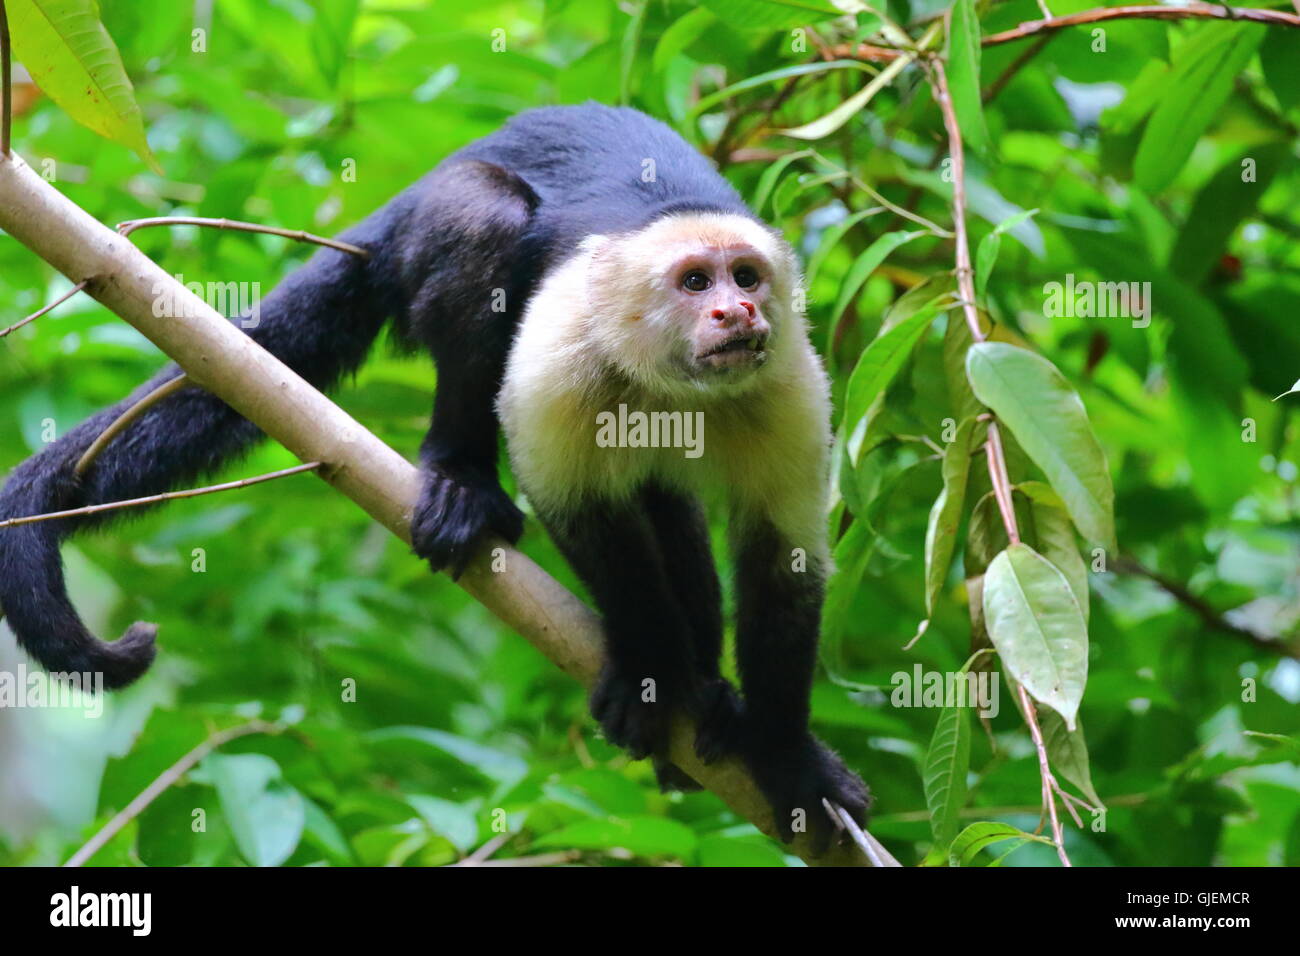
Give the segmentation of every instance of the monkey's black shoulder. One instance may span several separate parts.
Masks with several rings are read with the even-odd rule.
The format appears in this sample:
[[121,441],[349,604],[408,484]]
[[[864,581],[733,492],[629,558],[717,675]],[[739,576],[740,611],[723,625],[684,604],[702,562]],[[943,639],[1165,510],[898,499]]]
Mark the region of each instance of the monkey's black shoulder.
[[665,124],[637,110],[590,104],[538,108],[519,114],[493,134],[463,149],[448,161],[475,159],[499,165],[524,180],[540,199],[534,218],[533,239],[552,251],[569,249],[588,235],[626,232],[639,229],[660,216],[679,211],[717,211],[753,216],[741,197],[713,166],[708,159]]

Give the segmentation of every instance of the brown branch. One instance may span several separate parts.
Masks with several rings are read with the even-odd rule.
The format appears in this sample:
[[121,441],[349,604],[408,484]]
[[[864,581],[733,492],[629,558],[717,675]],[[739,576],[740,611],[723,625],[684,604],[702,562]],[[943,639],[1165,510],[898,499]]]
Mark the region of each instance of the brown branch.
[[1259,633],[1232,623],[1207,601],[1191,592],[1185,585],[1148,568],[1132,556],[1122,555],[1114,559],[1113,567],[1117,572],[1131,574],[1147,578],[1194,614],[1207,627],[1243,639],[1259,649],[1290,658],[1300,660],[1300,647],[1293,646],[1280,637]]
[[1064,847],[1064,834],[1056,808],[1055,793],[1059,791],[1059,787],[1050,769],[1046,746],[1037,718],[1035,705],[1022,683],[1018,688],[1022,712],[1030,730],[1038,757],[1042,787],[1042,801],[1050,817],[1054,844],[1063,866],[1068,867],[1072,866]]
[[0,530],[14,526],[72,517],[90,515],[106,511],[157,504],[168,500],[188,498],[247,487],[268,481],[322,468],[321,462],[312,462],[240,480],[200,488],[169,492],[133,499],[97,504],[69,510],[11,518],[0,522]]
[[1233,21],[1245,21],[1296,28],[1300,28],[1300,15],[1275,10],[1208,4],[1194,4],[1177,7],[1154,5],[1140,5],[1100,8],[1041,20],[1025,22],[1013,29],[982,37],[982,44],[988,46],[1024,39],[1048,31],[1054,31],[1074,26],[1120,19],[1151,19],[1171,21],[1189,19],[1213,19]]
[[986,105],[996,98],[1020,70],[1039,54],[1051,41],[1054,37],[1055,33],[1049,33],[1044,35],[1022,52],[994,81],[983,95],[982,101]]
[[79,867],[89,860],[133,819],[137,817],[157,798],[210,753],[229,742],[247,735],[263,733],[279,733],[282,728],[278,725],[260,721],[253,721],[211,735],[165,770],[70,857],[63,865],[67,867]]
[[85,289],[90,280],[86,279],[79,282],[58,298],[34,313],[0,331],[0,339],[5,337],[37,319],[55,308],[72,297],[79,292]]
[[192,384],[186,375],[182,373],[154,389],[118,416],[94,441],[85,451],[74,467],[74,473],[79,479],[109,443],[127,427],[152,406],[185,387]]
[[126,237],[138,229],[170,225],[189,225],[252,233],[274,235],[290,239],[324,246],[365,258],[369,258],[369,251],[361,247],[334,239],[323,237],[300,230],[291,230],[220,218],[192,217],[152,217],[120,222],[117,227],[118,233]]
[[[1245,21],[1300,29],[1300,14],[1257,8],[1241,8],[1211,4],[1194,4],[1186,6],[1139,5],[1099,8],[1061,16],[1023,22],[1013,29],[983,36],[980,43],[985,47],[1017,41],[1079,25],[1125,19],[1150,19],[1172,21],[1194,19]],[[908,53],[904,50],[885,46],[847,43],[833,46],[829,51],[834,58],[853,58],[874,62],[886,62]]]

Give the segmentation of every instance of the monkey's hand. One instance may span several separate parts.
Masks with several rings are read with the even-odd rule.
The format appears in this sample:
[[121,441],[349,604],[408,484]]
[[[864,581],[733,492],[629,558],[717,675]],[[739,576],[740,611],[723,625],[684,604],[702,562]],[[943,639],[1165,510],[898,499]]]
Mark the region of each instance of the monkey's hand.
[[824,798],[844,808],[860,825],[865,823],[870,796],[867,788],[858,776],[847,768],[839,756],[810,734],[806,734],[800,739],[783,744],[761,739],[759,734],[751,733],[744,756],[758,786],[773,808],[776,826],[783,841],[790,842],[796,832],[808,832],[812,835],[814,855],[820,856],[827,850],[837,829],[828,816],[822,803]]
[[739,751],[742,741],[744,707],[743,702],[729,681],[724,678],[716,678],[704,684],[696,697],[693,714],[696,725],[695,750],[697,757],[706,764],[711,764],[726,756]]
[[608,741],[627,750],[635,760],[667,751],[674,714],[679,707],[688,707],[694,690],[689,680],[666,674],[645,674],[606,662],[591,694],[590,703],[592,714],[601,725]]
[[443,464],[424,468],[424,486],[412,518],[411,531],[413,550],[436,571],[448,569],[454,578],[458,578],[486,534],[495,533],[513,545],[523,533],[523,515],[501,488],[496,476],[455,470]]

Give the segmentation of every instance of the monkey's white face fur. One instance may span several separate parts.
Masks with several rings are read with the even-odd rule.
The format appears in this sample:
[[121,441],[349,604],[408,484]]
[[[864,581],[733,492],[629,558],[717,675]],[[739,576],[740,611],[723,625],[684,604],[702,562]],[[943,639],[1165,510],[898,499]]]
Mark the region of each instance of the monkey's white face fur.
[[[652,478],[695,492],[710,484],[725,488],[742,511],[759,511],[819,551],[830,439],[829,383],[809,342],[804,321],[791,303],[799,282],[795,253],[778,236],[748,217],[696,212],[667,217],[632,235],[590,238],[570,260],[549,273],[525,310],[510,356],[498,402],[515,474],[538,510],[563,510],[592,494],[618,497]],[[611,448],[596,446],[596,414],[620,407],[648,412],[704,413],[703,456],[691,461],[678,448]]]

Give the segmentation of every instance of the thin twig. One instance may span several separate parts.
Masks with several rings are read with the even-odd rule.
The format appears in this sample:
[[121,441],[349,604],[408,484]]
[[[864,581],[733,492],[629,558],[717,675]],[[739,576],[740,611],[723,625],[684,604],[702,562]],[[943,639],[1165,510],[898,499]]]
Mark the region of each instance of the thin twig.
[[982,97],[982,102],[986,105],[996,98],[1015,75],[1049,44],[1054,37],[1055,33],[1048,33],[1041,37],[1019,55],[992,83]]
[[117,229],[121,235],[126,236],[141,228],[176,225],[190,225],[253,233],[274,235],[294,240],[316,244],[366,258],[370,256],[369,251],[361,247],[334,239],[323,237],[300,230],[291,230],[220,218],[192,217],[153,217],[125,221],[118,224]]
[[567,850],[529,856],[472,862],[468,860],[463,860],[449,865],[455,867],[475,866],[481,867],[523,868],[528,867],[544,867],[575,862],[581,858],[581,851],[573,850]]
[[322,462],[312,462],[257,476],[206,487],[169,492],[128,500],[104,503],[63,511],[11,518],[0,522],[0,529],[37,522],[89,515],[105,511],[155,504],[170,500],[193,497],[242,488],[272,480],[322,468]]
[[470,865],[481,864],[488,860],[491,856],[511,839],[516,834],[508,831],[496,835],[469,854],[464,860],[459,862],[463,865]]
[[1051,822],[1053,837],[1060,860],[1065,867],[1072,866],[1064,847],[1064,836],[1057,811],[1054,794],[1059,788],[1050,769],[1046,747],[1037,719],[1035,706],[1022,683],[1018,689],[1026,722],[1029,726],[1038,756],[1042,782],[1043,802]]
[[1134,574],[1148,579],[1197,616],[1206,627],[1244,639],[1257,648],[1295,659],[1300,659],[1300,647],[1294,646],[1279,637],[1259,633],[1232,623],[1208,602],[1193,593],[1183,584],[1146,567],[1133,557],[1123,555],[1116,558],[1113,563],[1114,570],[1121,573]]
[[127,409],[104,430],[87,449],[75,465],[74,472],[77,477],[81,477],[107,445],[128,426],[143,414],[148,409],[170,395],[192,384],[187,375],[183,373],[157,387]]
[[0,331],[0,340],[42,316],[84,289],[91,280],[82,280],[61,296],[36,312]]
[[[1200,3],[1183,6],[1144,5],[1098,8],[1071,14],[1021,23],[1015,28],[981,37],[981,46],[993,46],[1025,39],[1075,26],[1121,19],[1153,19],[1171,21],[1194,19],[1245,21],[1300,29],[1300,14],[1259,8],[1234,7]],[[886,62],[904,55],[909,51],[889,46],[845,43],[830,48],[829,53],[835,58],[853,58],[874,62]]]
[[210,753],[227,743],[240,737],[260,733],[278,733],[282,728],[275,724],[256,720],[211,735],[164,771],[125,807],[111,819],[64,863],[64,867],[79,867],[90,859],[132,820],[137,817],[156,799]]
[[862,829],[844,808],[823,798],[823,806],[833,822],[841,829],[846,830],[854,841],[868,858],[872,866],[877,868],[894,867],[901,867],[900,863],[868,832]]
[[996,421],[989,421],[988,426],[988,437],[986,445],[990,475],[993,486],[1010,544],[1020,544],[1020,536],[1014,506],[1011,483],[1008,475],[1004,449],[1000,437],[1000,431]]

